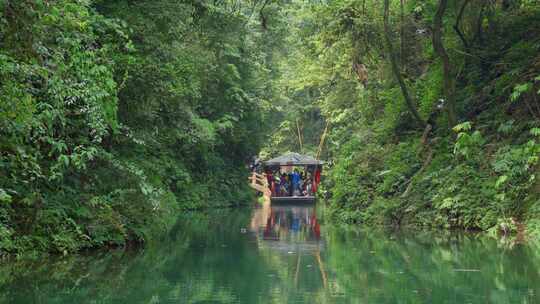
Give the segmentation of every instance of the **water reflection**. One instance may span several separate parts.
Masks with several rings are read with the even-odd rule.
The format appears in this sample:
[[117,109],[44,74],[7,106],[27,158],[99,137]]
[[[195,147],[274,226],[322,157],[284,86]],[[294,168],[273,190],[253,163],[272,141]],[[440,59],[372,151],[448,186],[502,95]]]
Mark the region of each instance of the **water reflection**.
[[314,250],[319,248],[320,234],[320,225],[317,219],[316,211],[314,205],[302,206],[289,206],[285,205],[275,206],[271,206],[267,205],[260,209],[255,210],[251,224],[251,230],[256,233],[259,239],[263,241],[262,243],[272,247],[285,248],[293,246],[298,249],[304,251]]
[[[319,223],[314,205],[279,205],[271,206],[267,202],[261,209],[255,210],[251,224],[251,231],[257,234],[259,249],[262,251],[269,250],[271,254],[278,255],[285,254],[294,255],[295,263],[293,267],[294,275],[290,283],[291,276],[288,276],[284,279],[298,290],[299,286],[311,291],[322,289],[321,287],[326,287],[328,283],[326,271],[321,256],[321,250],[324,250],[324,244],[321,240],[321,232]],[[320,277],[313,277],[319,270]],[[303,280],[304,276],[308,276],[308,280]],[[307,284],[298,284],[304,282]],[[315,267],[315,271],[311,270]]]
[[266,206],[253,210],[221,210],[207,214],[197,213],[182,216],[167,236],[141,250],[117,250],[63,258],[52,258],[35,261],[4,261],[0,268],[0,303],[462,303],[540,303],[540,251],[533,244],[504,248],[495,240],[475,235],[365,231],[352,227],[335,227],[322,224],[315,206]]

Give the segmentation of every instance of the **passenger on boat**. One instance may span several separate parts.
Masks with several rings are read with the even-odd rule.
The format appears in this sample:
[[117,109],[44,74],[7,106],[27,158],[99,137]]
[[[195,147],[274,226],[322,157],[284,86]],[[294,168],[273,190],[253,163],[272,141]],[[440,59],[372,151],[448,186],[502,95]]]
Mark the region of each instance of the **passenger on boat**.
[[300,195],[302,195],[304,183],[305,179],[304,172],[299,172],[299,178],[298,189],[300,193]]
[[279,171],[276,171],[273,178],[274,187],[274,191],[272,194],[272,196],[280,196],[281,188],[281,179]]
[[294,188],[293,177],[293,173],[291,172],[290,171],[287,175],[287,183],[288,191],[287,196],[292,196],[293,194]]
[[266,170],[266,176],[269,189],[272,190],[273,178],[273,174],[271,170]]
[[321,176],[321,172],[319,168],[317,168],[315,172],[315,174],[313,184],[313,192],[316,192],[320,181]]
[[280,179],[280,191],[279,196],[286,196],[284,195],[288,192],[288,188],[287,186],[288,182],[287,179],[287,175],[284,173],[282,173]]
[[300,193],[300,184],[301,178],[299,173],[297,169],[295,169],[292,174],[293,196],[298,196]]
[[259,171],[260,166],[261,168],[261,163],[259,158],[257,156],[253,156],[252,161],[250,165],[250,170],[253,172]]
[[310,177],[307,177],[304,183],[304,187],[303,192],[304,196],[310,196],[312,193],[312,181]]

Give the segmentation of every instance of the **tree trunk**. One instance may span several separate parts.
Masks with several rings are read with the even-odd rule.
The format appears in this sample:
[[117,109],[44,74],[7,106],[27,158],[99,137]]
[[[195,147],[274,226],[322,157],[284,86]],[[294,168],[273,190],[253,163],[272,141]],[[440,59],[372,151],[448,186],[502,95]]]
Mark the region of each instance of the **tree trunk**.
[[435,51],[442,61],[443,67],[443,93],[445,97],[445,108],[447,112],[449,127],[451,128],[457,124],[457,120],[455,106],[455,80],[453,77],[453,72],[450,59],[444,47],[442,40],[442,21],[447,5],[448,0],[440,0],[438,8],[434,17],[432,40]]
[[388,50],[388,54],[390,58],[391,65],[393,74],[398,82],[400,87],[407,106],[409,110],[414,117],[423,128],[426,124],[419,114],[409,93],[408,89],[402,76],[397,62],[398,60],[396,54],[392,45],[390,28],[388,23],[389,15],[389,0],[384,0],[384,35]]
[[405,34],[404,13],[404,0],[400,0],[400,65],[402,70],[404,69],[405,57],[404,59],[405,41]]

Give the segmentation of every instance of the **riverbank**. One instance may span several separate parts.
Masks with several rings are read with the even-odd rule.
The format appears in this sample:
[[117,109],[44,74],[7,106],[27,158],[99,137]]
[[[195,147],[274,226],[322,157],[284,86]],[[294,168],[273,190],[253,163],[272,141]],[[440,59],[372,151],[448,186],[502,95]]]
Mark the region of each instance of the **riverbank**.
[[348,142],[336,156],[338,160],[328,174],[325,186],[331,195],[329,202],[332,218],[337,221],[361,223],[365,225],[385,225],[404,226],[411,225],[430,228],[483,230],[491,234],[517,234],[520,224],[525,226],[528,235],[539,238],[540,194],[538,190],[538,169],[537,162],[540,151],[540,142],[535,134],[536,129],[529,129],[526,124],[515,123],[510,134],[500,134],[500,123],[479,119],[473,124],[483,126],[477,129],[473,127],[457,131],[455,136],[433,133],[427,144],[422,144],[421,133],[414,133],[396,142],[379,143],[386,140],[384,136],[370,136]]

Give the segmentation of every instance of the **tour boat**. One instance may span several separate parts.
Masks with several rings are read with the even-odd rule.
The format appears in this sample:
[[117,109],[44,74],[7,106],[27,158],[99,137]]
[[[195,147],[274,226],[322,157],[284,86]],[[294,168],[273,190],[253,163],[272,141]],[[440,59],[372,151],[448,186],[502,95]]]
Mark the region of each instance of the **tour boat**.
[[315,202],[315,195],[319,187],[323,162],[313,157],[296,153],[288,153],[278,157],[262,162],[262,174],[254,172],[251,178],[251,184],[253,188],[262,193],[274,203],[284,202],[289,203],[311,203]]

